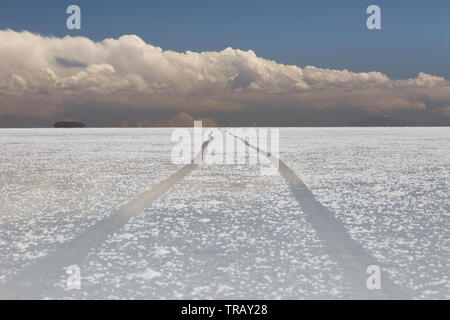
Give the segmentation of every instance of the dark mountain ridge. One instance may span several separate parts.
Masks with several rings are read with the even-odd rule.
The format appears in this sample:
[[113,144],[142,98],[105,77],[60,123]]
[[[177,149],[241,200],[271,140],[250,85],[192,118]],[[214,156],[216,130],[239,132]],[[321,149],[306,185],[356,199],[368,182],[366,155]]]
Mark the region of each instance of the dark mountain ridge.
[[83,128],[87,126],[83,123],[74,121],[58,121],[60,122],[56,122],[54,125],[55,128]]
[[415,126],[415,124],[411,122],[388,117],[389,116],[383,115],[375,115],[377,116],[373,116],[351,123],[350,126],[361,127],[396,127]]

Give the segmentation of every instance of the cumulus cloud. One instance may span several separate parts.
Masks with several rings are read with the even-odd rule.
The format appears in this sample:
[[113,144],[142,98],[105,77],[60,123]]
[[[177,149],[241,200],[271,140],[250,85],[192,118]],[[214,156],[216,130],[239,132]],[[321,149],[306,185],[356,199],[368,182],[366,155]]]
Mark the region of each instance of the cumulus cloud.
[[450,106],[449,106],[442,108],[442,114],[448,116],[450,116]]
[[24,115],[47,116],[62,112],[65,105],[96,101],[118,103],[140,108],[172,108],[189,112],[210,110],[233,111],[261,105],[275,108],[284,106],[323,109],[350,107],[373,111],[402,110],[422,110],[432,105],[445,108],[450,104],[450,84],[446,79],[423,73],[412,79],[394,80],[379,72],[369,72],[357,73],[346,70],[332,70],[309,66],[303,67],[282,64],[258,57],[254,52],[227,48],[219,52],[182,52],[166,51],[145,42],[136,35],[126,35],[116,39],[106,39],[98,43],[84,37],[46,37],[28,32],[5,30],[0,32],[0,115]]

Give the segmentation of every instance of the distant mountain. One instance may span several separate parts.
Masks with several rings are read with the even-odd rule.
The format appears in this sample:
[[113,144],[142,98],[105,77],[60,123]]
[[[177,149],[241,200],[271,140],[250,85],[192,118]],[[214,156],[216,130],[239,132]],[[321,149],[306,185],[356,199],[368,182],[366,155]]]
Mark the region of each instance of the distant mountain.
[[87,126],[84,123],[72,121],[59,121],[61,122],[56,122],[54,125],[55,128],[83,128]]
[[350,126],[363,127],[398,127],[408,126],[412,126],[416,125],[412,123],[407,121],[391,118],[385,115],[381,115],[377,116],[374,116],[363,119],[352,123]]

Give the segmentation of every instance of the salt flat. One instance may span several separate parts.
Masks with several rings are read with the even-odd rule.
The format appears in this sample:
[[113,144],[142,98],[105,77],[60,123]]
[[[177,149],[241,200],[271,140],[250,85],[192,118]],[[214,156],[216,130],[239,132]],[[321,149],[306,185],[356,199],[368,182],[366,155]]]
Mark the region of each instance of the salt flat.
[[[258,165],[201,165],[148,207],[114,230],[103,243],[84,248],[87,256],[79,262],[82,278],[81,289],[68,291],[66,287],[67,274],[62,270],[51,278],[51,283],[40,291],[38,298],[231,298],[254,299],[348,298],[354,294],[345,280],[343,266],[327,250],[326,244],[306,218],[306,214],[281,175],[261,176]],[[378,261],[386,275],[397,285],[411,289],[415,298],[449,298],[450,220],[450,128],[288,128],[280,130],[280,157],[308,187],[316,199],[342,224],[349,236]],[[182,167],[171,162],[171,129],[5,129],[0,131],[0,236],[0,288],[29,267],[65,243],[70,243],[80,234]]]

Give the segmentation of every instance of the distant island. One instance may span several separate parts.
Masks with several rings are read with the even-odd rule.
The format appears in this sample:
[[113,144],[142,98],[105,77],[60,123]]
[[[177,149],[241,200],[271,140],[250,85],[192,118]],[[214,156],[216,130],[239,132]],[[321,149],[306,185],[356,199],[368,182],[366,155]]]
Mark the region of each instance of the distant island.
[[83,123],[74,121],[58,121],[60,122],[56,122],[54,125],[55,128],[84,128],[87,126]]
[[377,116],[374,116],[363,119],[352,123],[350,126],[359,127],[396,127],[415,126],[415,124],[407,121],[391,118],[385,115],[381,115]]

